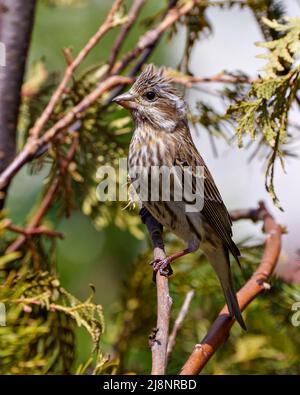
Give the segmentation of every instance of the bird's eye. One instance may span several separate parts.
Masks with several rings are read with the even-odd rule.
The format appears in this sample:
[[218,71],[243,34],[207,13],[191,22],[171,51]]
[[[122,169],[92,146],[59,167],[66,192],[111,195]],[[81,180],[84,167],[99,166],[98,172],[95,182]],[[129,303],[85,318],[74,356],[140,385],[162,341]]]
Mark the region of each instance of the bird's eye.
[[148,99],[146,100],[153,101],[156,97],[156,93],[153,91],[149,91],[147,93],[146,91],[145,97]]

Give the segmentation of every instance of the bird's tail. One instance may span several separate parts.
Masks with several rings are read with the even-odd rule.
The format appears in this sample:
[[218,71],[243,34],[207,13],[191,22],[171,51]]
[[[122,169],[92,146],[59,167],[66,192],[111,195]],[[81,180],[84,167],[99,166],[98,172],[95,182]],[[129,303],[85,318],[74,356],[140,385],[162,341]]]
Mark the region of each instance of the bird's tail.
[[230,266],[228,249],[224,245],[223,248],[219,247],[218,250],[213,253],[210,252],[206,253],[208,259],[212,265],[218,277],[222,287],[229,312],[231,317],[234,317],[241,327],[246,331],[246,326],[242,316],[234,289],[232,276]]
[[226,288],[222,286],[225,298],[228,308],[231,317],[235,317],[235,318],[241,327],[245,330],[247,330],[246,326],[241,313],[238,303],[235,291],[234,290],[233,285],[232,285],[228,288]]

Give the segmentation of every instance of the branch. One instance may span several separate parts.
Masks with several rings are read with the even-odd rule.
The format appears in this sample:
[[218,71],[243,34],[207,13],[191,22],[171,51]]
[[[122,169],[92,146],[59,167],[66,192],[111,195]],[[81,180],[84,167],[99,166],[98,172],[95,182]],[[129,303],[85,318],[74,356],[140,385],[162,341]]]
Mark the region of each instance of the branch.
[[186,75],[181,75],[172,77],[175,82],[179,84],[183,85],[189,88],[196,84],[201,83],[216,83],[239,84],[250,84],[259,80],[257,79],[244,76],[236,76],[228,74],[221,72],[209,77],[194,76]]
[[[78,146],[78,140],[79,139],[75,138],[63,163],[60,170],[60,176],[58,176],[53,180],[46,193],[34,216],[30,221],[25,230],[27,234],[34,232],[35,229],[38,228],[43,218],[47,212],[56,196],[58,190],[60,185],[60,177],[66,173],[68,169],[69,164],[73,158],[77,150]],[[26,241],[27,239],[26,235],[21,235],[7,248],[5,253],[13,252],[19,250]]]
[[39,134],[52,114],[56,105],[65,91],[70,80],[73,74],[78,67],[87,56],[89,53],[105,34],[114,27],[124,22],[123,20],[115,20],[115,16],[121,5],[122,0],[115,0],[115,1],[103,24],[102,24],[98,30],[90,39],[86,45],[79,53],[72,63],[68,66],[66,70],[63,78],[58,87],[52,96],[48,104],[42,114],[37,120],[34,125],[30,131],[30,135],[32,139],[37,139]]
[[98,85],[98,87],[89,94],[54,125],[42,136],[38,139],[29,139],[23,149],[15,159],[3,172],[0,176],[0,190],[6,187],[16,173],[28,162],[32,160],[39,151],[47,146],[47,145],[59,132],[67,127],[82,116],[85,110],[107,91],[120,84],[129,83],[130,81],[127,77],[117,76],[112,76]]
[[[268,287],[267,281],[271,275],[276,265],[279,255],[281,247],[281,242],[282,228],[276,222],[263,203],[264,202],[260,202],[259,210],[248,210],[249,218],[253,220],[252,218],[263,219],[264,223],[264,231],[267,235],[265,245],[265,250],[260,264],[249,280],[240,290],[237,294],[240,309],[243,311],[248,305],[254,299]],[[200,373],[209,360],[223,343],[226,341],[230,334],[230,330],[235,321],[229,315],[226,305],[220,313],[205,337],[200,344],[196,344],[192,353],[184,365],[180,372],[181,375],[195,375]],[[232,216],[237,219],[242,219],[246,218],[245,211],[240,211],[238,216],[238,211]],[[256,216],[252,213],[256,211]]]
[[184,320],[185,319],[189,309],[190,304],[194,296],[195,292],[194,290],[190,290],[186,295],[184,302],[175,321],[173,329],[169,337],[167,351],[167,361],[169,361],[174,347],[175,346],[177,334],[181,327]]
[[[167,354],[168,338],[170,318],[171,312],[172,300],[169,294],[168,281],[167,277],[160,275],[159,270],[156,274],[157,302],[157,325],[152,336],[149,337],[152,354],[152,368],[151,375],[164,375],[166,370],[167,362]],[[154,259],[166,257],[162,237],[162,227],[149,213],[144,207],[140,213],[142,220],[147,226],[152,242]]]
[[263,201],[260,201],[257,209],[249,209],[235,210],[230,212],[230,216],[233,221],[235,221],[245,219],[249,219],[254,222],[255,222],[266,219],[264,218],[269,215],[269,213]]
[[12,224],[9,220],[5,226],[5,228],[13,232],[24,235],[27,238],[36,235],[42,235],[42,234],[46,235],[50,237],[56,237],[61,239],[65,238],[64,237],[63,233],[49,229],[43,226],[39,226],[35,228],[30,229],[26,228],[22,228],[13,224]]

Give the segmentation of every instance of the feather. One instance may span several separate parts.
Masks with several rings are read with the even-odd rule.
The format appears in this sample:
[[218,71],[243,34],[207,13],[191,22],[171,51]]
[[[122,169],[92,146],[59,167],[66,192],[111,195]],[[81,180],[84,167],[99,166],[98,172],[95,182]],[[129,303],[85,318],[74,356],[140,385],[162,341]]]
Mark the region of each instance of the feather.
[[[186,165],[190,166],[196,175],[196,167],[200,166],[204,168],[204,205],[202,211],[202,213],[209,224],[216,232],[224,244],[230,251],[240,267],[239,255],[240,257],[240,251],[232,239],[232,222],[229,214],[223,201],[219,191],[214,182],[213,178],[206,165],[203,159],[197,150],[192,141],[189,130],[180,132],[185,134],[185,144],[177,145],[178,148],[176,154],[175,165],[181,166],[183,173]],[[195,189],[193,191],[195,194]]]

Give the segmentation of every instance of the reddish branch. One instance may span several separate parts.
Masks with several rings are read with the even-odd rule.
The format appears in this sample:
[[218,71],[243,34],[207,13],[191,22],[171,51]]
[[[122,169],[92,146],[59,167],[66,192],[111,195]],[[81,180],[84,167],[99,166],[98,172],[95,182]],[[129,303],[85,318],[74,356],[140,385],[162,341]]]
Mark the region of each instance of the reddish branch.
[[63,233],[52,230],[47,228],[43,226],[39,226],[35,228],[31,229],[25,228],[25,229],[15,225],[10,222],[4,227],[7,229],[13,232],[21,234],[27,238],[36,235],[46,235],[50,237],[56,237],[62,239],[64,237]]
[[263,201],[260,201],[257,209],[246,209],[234,210],[230,212],[230,216],[233,221],[241,220],[244,219],[248,219],[254,222],[260,221],[265,219],[265,217],[269,215],[269,213]]
[[[276,265],[279,255],[281,247],[281,242],[282,228],[276,222],[263,203],[261,202],[258,210],[253,210],[234,212],[232,216],[234,220],[249,218],[254,221],[263,220],[264,224],[263,228],[266,235],[265,250],[260,264],[252,276],[237,294],[240,308],[243,311],[253,299],[254,299],[267,288],[267,281],[271,275]],[[209,360],[218,349],[227,339],[230,333],[230,330],[235,321],[229,317],[227,305],[221,311],[212,326],[203,340],[195,346],[194,350],[184,365],[180,372],[181,375],[194,375],[199,374]]]
[[174,76],[174,80],[179,84],[184,85],[189,88],[196,84],[201,83],[212,83],[217,82],[215,83],[236,84],[250,84],[257,81],[257,79],[246,77],[248,76],[237,76],[226,74],[222,72],[212,76],[208,77],[195,76],[185,75]]

